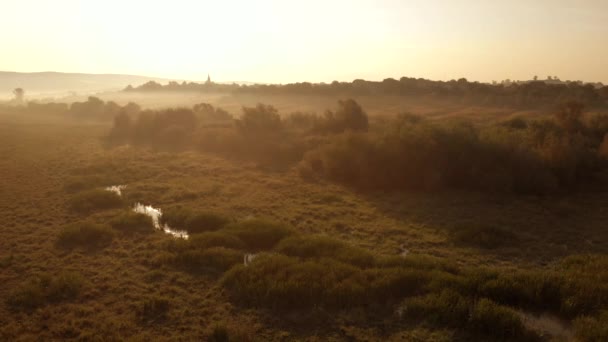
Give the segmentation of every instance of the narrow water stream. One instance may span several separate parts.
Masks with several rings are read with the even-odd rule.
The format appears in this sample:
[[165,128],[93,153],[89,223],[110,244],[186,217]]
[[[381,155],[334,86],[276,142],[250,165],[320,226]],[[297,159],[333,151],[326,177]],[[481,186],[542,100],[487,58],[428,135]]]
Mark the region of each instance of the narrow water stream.
[[253,253],[248,253],[244,255],[244,265],[247,266],[257,257],[257,254]]
[[109,186],[104,189],[107,191],[113,192],[115,193],[119,196],[122,196],[122,190],[126,188],[126,185],[112,185],[114,186]]
[[[155,229],[161,230],[165,233],[177,238],[189,239],[188,233],[186,231],[173,229],[169,225],[165,224],[161,224],[161,220],[162,212],[160,208],[155,208],[150,205],[146,205],[139,203],[135,203],[132,210],[138,213],[144,214],[152,218],[153,224]],[[107,191],[113,192],[122,197],[122,192],[126,187],[126,185],[114,185],[103,188]]]
[[153,224],[155,228],[161,230],[166,233],[178,238],[188,239],[190,237],[186,231],[173,229],[169,225],[165,224],[161,224],[160,219],[162,215],[161,209],[139,203],[136,203],[133,208],[133,211],[139,213],[144,214],[152,218]]

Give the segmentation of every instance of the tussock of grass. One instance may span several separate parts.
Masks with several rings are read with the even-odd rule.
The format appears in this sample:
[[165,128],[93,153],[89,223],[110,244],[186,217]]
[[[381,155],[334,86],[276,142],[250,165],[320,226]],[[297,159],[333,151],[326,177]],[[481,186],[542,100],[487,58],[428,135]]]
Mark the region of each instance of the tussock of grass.
[[81,213],[90,213],[99,210],[118,208],[124,205],[122,198],[117,194],[113,192],[100,189],[94,189],[92,190],[88,190],[74,195],[69,202],[69,206],[73,211]]
[[44,274],[37,276],[31,279],[10,294],[6,301],[9,306],[16,309],[30,310],[44,305],[48,303],[69,300],[76,298],[80,292],[83,285],[83,278],[77,273],[64,272],[54,276]]
[[90,222],[80,222],[64,227],[60,232],[57,241],[57,245],[63,248],[70,249],[79,247],[90,248],[101,248],[110,244],[114,237],[114,231],[109,227],[105,225],[101,225]]
[[149,233],[154,232],[154,227],[153,223],[152,218],[145,214],[129,211],[123,213],[119,216],[113,219],[110,223],[113,228],[119,231],[127,233]]

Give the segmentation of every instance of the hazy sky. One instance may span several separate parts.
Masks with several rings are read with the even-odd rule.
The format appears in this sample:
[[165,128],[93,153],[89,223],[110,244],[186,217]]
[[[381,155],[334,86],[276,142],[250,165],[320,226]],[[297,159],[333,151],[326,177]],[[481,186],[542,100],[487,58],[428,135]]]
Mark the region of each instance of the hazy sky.
[[360,78],[380,80],[389,77],[411,76],[438,79],[466,78],[473,80],[529,79],[534,75],[556,75],[564,79],[608,82],[608,0],[303,0],[299,1],[279,0],[150,0],[144,1],[122,0],[0,0],[0,71],[51,71],[136,74],[181,79],[202,80],[209,72],[217,81],[243,81],[276,82],[349,80]]

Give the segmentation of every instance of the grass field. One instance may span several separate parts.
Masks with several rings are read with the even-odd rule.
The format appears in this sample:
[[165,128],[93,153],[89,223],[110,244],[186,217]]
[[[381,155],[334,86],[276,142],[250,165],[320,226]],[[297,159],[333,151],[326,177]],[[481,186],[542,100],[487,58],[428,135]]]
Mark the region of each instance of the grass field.
[[[228,280],[220,281],[222,272],[188,272],[170,262],[174,239],[160,232],[128,234],[114,229],[106,244],[63,246],[57,240],[66,226],[90,222],[110,230],[111,222],[125,214],[133,203],[139,202],[170,211],[179,208],[220,214],[237,223],[248,218],[261,218],[291,227],[296,234],[329,236],[370,253],[375,258],[398,257],[406,249],[405,260],[429,257],[461,269],[489,268],[503,275],[521,271],[544,272],[571,255],[608,254],[608,210],[605,205],[608,195],[602,192],[548,197],[497,195],[448,191],[437,193],[362,193],[324,180],[304,181],[294,169],[272,172],[252,164],[192,151],[169,153],[141,147],[123,146],[111,149],[104,147],[101,138],[107,134],[110,124],[74,123],[60,118],[18,117],[0,114],[0,227],[0,297],[4,299],[0,304],[0,341],[52,340],[113,341],[124,340],[227,340],[307,340],[311,341],[342,340],[467,340],[471,335],[461,335],[459,326],[397,318],[398,305],[367,310],[356,306],[334,311],[321,305],[310,310],[279,311],[263,305],[247,305],[235,300]],[[112,185],[126,185],[122,198],[124,203],[85,213],[74,209],[73,200],[86,191]],[[473,316],[493,312],[491,304],[476,300]],[[543,338],[568,340],[574,332],[567,321],[566,330]],[[411,303],[425,309],[433,300],[426,298]],[[300,109],[297,104],[278,104],[278,108]],[[518,338],[492,335],[489,339]],[[225,234],[236,234],[234,228],[228,227]],[[579,334],[579,339],[594,340]]]

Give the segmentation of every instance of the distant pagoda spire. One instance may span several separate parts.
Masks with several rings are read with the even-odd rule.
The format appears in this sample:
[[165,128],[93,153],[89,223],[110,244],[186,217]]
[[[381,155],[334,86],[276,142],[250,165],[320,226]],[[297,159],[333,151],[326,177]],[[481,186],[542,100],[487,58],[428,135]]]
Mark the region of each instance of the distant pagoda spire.
[[212,82],[209,74],[208,73],[208,77],[206,83],[207,84],[211,84]]

